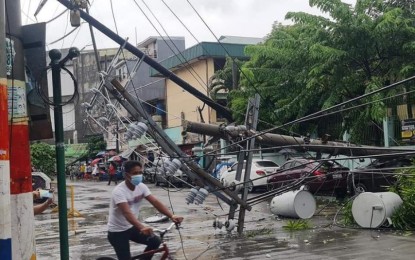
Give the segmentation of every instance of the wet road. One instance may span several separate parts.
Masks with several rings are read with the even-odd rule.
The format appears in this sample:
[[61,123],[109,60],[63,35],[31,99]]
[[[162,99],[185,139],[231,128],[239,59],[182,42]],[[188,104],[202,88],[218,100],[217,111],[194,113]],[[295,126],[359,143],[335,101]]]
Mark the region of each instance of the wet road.
[[[168,192],[162,188],[149,184],[152,193],[174,210],[175,214],[184,216],[185,220],[180,233],[176,230],[166,235],[166,240],[176,259],[357,259],[414,259],[415,251],[415,236],[410,233],[400,234],[396,232],[387,231],[352,229],[329,226],[333,218],[333,211],[328,207],[309,222],[315,229],[293,232],[289,232],[281,228],[286,224],[286,220],[280,220],[271,215],[268,204],[264,202],[253,207],[252,211],[246,213],[245,232],[243,237],[236,236],[236,230],[229,234],[222,228],[215,230],[212,225],[216,215],[220,216],[228,214],[228,206],[223,203],[219,204],[215,196],[210,194],[203,205],[187,205],[185,201],[188,189],[177,191],[173,189]],[[82,217],[68,218],[70,254],[71,259],[95,259],[100,256],[114,256],[113,250],[106,238],[106,226],[110,193],[114,186],[107,186],[105,182],[89,182],[79,181],[66,183],[74,186],[75,209],[81,213]],[[59,243],[58,214],[47,211],[41,215],[35,216],[36,226],[36,249],[38,259],[59,259]],[[140,219],[152,216],[156,213],[149,204],[145,202],[141,211]],[[131,251],[137,254],[142,251],[143,247],[132,243]],[[152,224],[152,226],[162,228],[167,227],[169,223]],[[226,217],[219,217],[219,220],[225,221]],[[70,205],[68,192],[68,207]]]

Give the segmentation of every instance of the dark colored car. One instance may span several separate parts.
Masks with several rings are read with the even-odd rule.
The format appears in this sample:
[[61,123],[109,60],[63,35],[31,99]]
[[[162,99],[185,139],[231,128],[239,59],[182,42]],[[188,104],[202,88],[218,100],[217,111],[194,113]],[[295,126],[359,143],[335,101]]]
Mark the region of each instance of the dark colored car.
[[365,192],[377,192],[384,191],[390,186],[396,182],[396,178],[395,173],[406,168],[411,168],[412,162],[412,158],[403,157],[398,158],[384,158],[375,160],[371,163],[365,167],[357,168],[351,171],[348,177],[348,186],[350,194]]
[[275,174],[268,176],[268,187],[272,189],[278,188],[298,182],[300,179],[305,178],[301,180],[299,185],[306,185],[310,192],[315,193],[331,192],[338,196],[344,196],[347,192],[347,177],[350,169],[334,161],[318,161],[310,159],[297,158],[289,160],[281,166],[279,171]]

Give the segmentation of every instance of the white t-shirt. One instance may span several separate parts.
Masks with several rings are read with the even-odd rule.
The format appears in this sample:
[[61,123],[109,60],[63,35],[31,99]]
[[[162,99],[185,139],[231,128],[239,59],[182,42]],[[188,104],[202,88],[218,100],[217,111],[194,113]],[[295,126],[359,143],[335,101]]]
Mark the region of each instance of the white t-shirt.
[[124,180],[123,182],[117,185],[112,192],[109,214],[108,223],[108,231],[113,232],[119,232],[124,231],[132,227],[132,224],[125,218],[117,204],[124,202],[127,202],[131,210],[134,215],[138,216],[140,204],[143,199],[151,194],[150,190],[148,188],[145,184],[141,183],[137,186],[136,186],[134,191],[130,190],[126,184]]

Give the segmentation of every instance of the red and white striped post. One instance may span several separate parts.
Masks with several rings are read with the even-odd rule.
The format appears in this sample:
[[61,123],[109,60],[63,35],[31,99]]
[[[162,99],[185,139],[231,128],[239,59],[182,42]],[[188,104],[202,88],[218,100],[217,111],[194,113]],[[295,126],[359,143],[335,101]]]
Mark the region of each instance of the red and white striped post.
[[22,41],[22,28],[20,4],[20,0],[6,0],[6,44],[6,53],[11,63],[7,70],[7,75],[9,118],[9,134],[8,136],[10,144],[10,191],[12,248],[12,259],[36,259],[35,248],[34,227],[33,204],[32,185],[30,155],[29,131],[28,120],[24,60],[24,53]]
[[[7,60],[5,51],[0,51],[0,259],[11,260],[12,243],[11,238],[11,220],[10,197],[10,173],[9,150],[8,117],[8,102],[7,89],[6,66]],[[6,50],[5,25],[5,0],[0,0],[0,50]]]

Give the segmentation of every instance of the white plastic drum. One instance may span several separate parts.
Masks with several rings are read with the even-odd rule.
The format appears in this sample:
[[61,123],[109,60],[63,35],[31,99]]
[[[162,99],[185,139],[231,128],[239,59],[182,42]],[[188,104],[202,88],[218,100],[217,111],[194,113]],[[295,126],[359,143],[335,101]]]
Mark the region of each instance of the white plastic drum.
[[272,213],[276,215],[284,216],[288,217],[306,219],[310,218],[314,215],[316,208],[316,202],[313,196],[310,192],[303,190],[298,190],[296,191],[290,191],[275,197],[272,199],[270,207]]
[[384,224],[385,222],[402,203],[403,202],[399,195],[395,193],[391,192],[382,192],[376,193],[366,192],[358,195],[354,200],[352,206],[352,213],[355,220],[358,225],[365,228],[376,228]]

